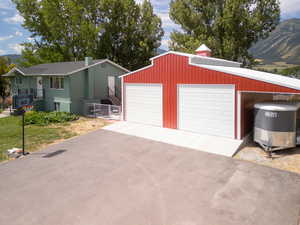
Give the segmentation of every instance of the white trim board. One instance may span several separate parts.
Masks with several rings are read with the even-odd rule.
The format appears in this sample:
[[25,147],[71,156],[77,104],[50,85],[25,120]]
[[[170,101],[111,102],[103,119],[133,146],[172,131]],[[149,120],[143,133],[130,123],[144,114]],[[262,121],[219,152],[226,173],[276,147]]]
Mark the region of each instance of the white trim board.
[[250,79],[264,82],[281,86],[297,90],[300,90],[300,80],[298,79],[288,77],[276,74],[269,73],[242,68],[233,67],[215,66],[199,64],[192,64],[195,66],[221,72],[230,74]]
[[237,121],[236,119],[237,123],[237,139],[239,139],[240,141],[241,137],[241,93],[242,92],[238,91],[236,93],[237,97],[236,98],[237,104],[236,102],[237,108]]

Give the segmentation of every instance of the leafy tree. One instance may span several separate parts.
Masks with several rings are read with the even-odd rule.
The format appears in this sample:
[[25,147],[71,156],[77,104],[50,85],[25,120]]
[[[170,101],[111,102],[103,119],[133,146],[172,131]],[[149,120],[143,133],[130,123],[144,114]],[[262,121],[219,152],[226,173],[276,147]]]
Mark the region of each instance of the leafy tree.
[[9,87],[9,83],[8,79],[2,76],[2,75],[7,73],[8,72],[15,66],[14,64],[10,64],[10,60],[5,57],[0,57],[0,95],[2,102],[1,109],[2,107],[3,109],[6,98],[10,95]]
[[181,25],[182,31],[174,31],[171,35],[171,43],[169,47],[173,50],[178,50],[186,52],[194,52],[197,47],[202,43],[207,44],[213,51],[214,56],[230,60],[239,61],[248,64],[253,62],[253,59],[247,50],[260,39],[266,39],[270,32],[275,29],[279,22],[280,18],[280,8],[278,0],[188,0],[171,0],[170,7],[170,18],[177,24]]
[[283,75],[285,75],[297,78],[299,79],[300,77],[300,66],[294,66],[296,67],[287,68],[282,70],[281,73]]
[[25,59],[21,65],[26,66],[48,62],[81,60],[86,56],[91,56],[95,58],[108,58],[116,62],[129,69],[136,69],[148,63],[149,57],[154,56],[157,48],[160,46],[161,39],[163,35],[160,18],[153,13],[153,9],[149,0],[144,0],[143,4],[138,4],[133,0],[24,0],[13,0],[24,19],[23,26],[31,32],[34,39],[34,43],[25,43],[22,57]]

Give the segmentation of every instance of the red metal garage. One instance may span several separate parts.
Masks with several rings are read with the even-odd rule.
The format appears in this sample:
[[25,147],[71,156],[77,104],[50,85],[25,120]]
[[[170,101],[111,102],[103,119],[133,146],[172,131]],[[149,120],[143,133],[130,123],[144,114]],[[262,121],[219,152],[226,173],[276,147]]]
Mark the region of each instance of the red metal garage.
[[[197,51],[197,55],[174,52],[168,52],[151,59],[152,63],[151,65],[136,71],[126,74],[122,76],[123,102],[123,116],[124,120],[183,130],[238,139],[245,137],[251,130],[252,107],[255,102],[266,100],[273,100],[277,98],[291,99],[300,93],[300,80],[273,74],[241,68],[239,63],[209,57],[210,53],[206,46],[201,47]],[[290,97],[283,97],[286,95]]]

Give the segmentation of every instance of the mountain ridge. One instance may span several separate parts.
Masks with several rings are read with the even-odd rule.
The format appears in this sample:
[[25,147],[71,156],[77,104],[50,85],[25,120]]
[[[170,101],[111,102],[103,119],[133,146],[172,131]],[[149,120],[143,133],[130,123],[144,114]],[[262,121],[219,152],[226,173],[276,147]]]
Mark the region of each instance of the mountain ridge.
[[262,40],[257,43],[250,49],[250,53],[257,59],[263,60],[263,64],[271,64],[277,62],[284,62],[288,64],[293,64],[300,65],[300,19],[294,18],[288,20],[282,21],[277,27],[270,35],[266,40]]

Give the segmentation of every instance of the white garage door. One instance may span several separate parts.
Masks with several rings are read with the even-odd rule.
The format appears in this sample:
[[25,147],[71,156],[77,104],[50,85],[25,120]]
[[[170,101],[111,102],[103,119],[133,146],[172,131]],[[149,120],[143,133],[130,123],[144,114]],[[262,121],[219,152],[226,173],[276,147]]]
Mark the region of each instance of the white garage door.
[[194,85],[178,85],[178,125],[179,129],[200,133],[205,134],[234,138],[234,107],[235,91],[233,85]]
[[162,104],[162,84],[125,84],[125,119],[130,122],[134,122],[152,125],[157,126],[162,126],[162,119],[163,115]]

